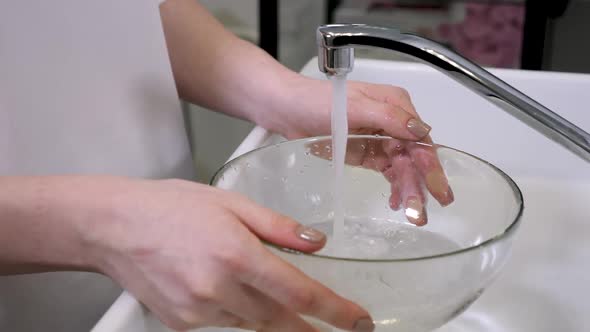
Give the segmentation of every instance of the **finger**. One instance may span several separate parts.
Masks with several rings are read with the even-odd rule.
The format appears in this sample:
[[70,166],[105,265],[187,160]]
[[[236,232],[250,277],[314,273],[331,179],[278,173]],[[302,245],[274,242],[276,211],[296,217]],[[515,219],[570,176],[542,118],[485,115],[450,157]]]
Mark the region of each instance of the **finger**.
[[199,305],[199,306],[192,307],[180,310],[176,310],[174,317],[158,317],[163,324],[177,331],[185,331],[208,326],[221,327],[236,327],[249,325],[243,319],[231,313],[212,306]]
[[230,283],[223,289],[223,295],[219,297],[225,300],[220,304],[226,310],[240,319],[239,324],[232,327],[237,327],[251,329],[259,331],[263,330],[308,331],[314,331],[314,329],[300,317],[261,292],[243,283]]
[[240,317],[234,314],[224,310],[221,310],[206,324],[199,325],[201,326],[224,327],[238,327],[247,326],[250,324]]
[[[446,206],[450,204],[454,201],[454,196],[436,153],[436,149],[432,146],[433,142],[429,134],[421,140],[425,145],[407,143],[407,148],[423,179],[428,190],[441,206]],[[397,105],[403,105],[404,110],[420,119],[411,101],[407,91],[399,92],[400,88],[379,86],[377,91],[386,102],[394,103],[396,101],[402,101]],[[394,145],[394,142],[389,143]]]
[[272,320],[267,322],[261,329],[257,329],[257,331],[262,332],[272,332],[276,331],[285,332],[319,332],[319,331],[295,313],[286,309],[282,306],[281,309],[277,314]]
[[[446,206],[450,204],[454,201],[454,195],[450,186],[439,159],[435,147],[430,144],[425,144],[409,143],[407,149],[412,158],[412,160],[424,181],[426,187],[433,197],[438,201],[441,206]],[[433,141],[427,140],[431,143]]]
[[365,328],[357,331],[372,331],[373,323],[368,312],[352,302],[337,295],[333,291],[307,276],[302,272],[273,254],[269,250],[265,250],[255,255],[257,262],[260,262],[255,270],[250,273],[242,273],[240,277],[242,281],[260,291],[286,307],[298,313],[315,317],[341,329],[350,330],[357,328]]
[[355,127],[373,128],[377,130],[383,130],[386,134],[396,138],[414,141],[422,139],[430,133],[431,127],[422,121],[416,116],[405,111],[400,106],[380,102],[369,98],[360,101],[358,107],[362,110],[357,112],[350,112],[349,121],[349,126]]
[[[381,145],[373,139],[363,138],[349,138],[347,142],[347,148],[345,158],[345,164],[352,166],[360,166],[364,168],[379,171],[381,171],[390,165],[390,160]],[[308,146],[310,153],[320,158],[328,160],[332,160],[331,139],[323,139],[308,144]]]
[[[446,206],[453,202],[454,198],[452,190],[448,184],[448,181],[444,173],[434,147],[422,146],[416,149],[409,148],[410,154],[414,160],[418,169],[423,177],[427,188],[432,195],[442,206]],[[371,85],[370,93],[367,91],[369,97],[382,102],[398,106],[419,119],[420,117],[415,108],[412,102],[409,94],[405,89],[388,85]],[[428,144],[432,145],[432,140],[428,134],[422,141]]]
[[231,193],[233,197],[228,200],[227,208],[235,214],[249,230],[262,239],[280,246],[293,249],[304,252],[313,252],[322,248],[326,242],[326,237],[324,233],[313,228],[303,225],[288,217],[277,213],[269,209],[259,206],[242,195]]
[[398,211],[400,207],[401,201],[401,195],[399,187],[399,184],[396,182],[392,183],[391,184],[389,203],[390,207],[395,211]]
[[[409,93],[406,89],[399,87],[391,85],[385,84],[372,84],[370,89],[361,89],[365,95],[369,98],[385,103],[399,106],[406,111],[412,114],[417,114]],[[366,86],[366,83],[358,82],[353,82],[348,83],[352,86],[358,84],[362,86]]]
[[260,329],[276,316],[280,306],[277,302],[248,285],[243,284],[238,277],[235,282],[230,282],[221,290],[222,294],[218,297],[222,299],[221,306],[228,311],[241,318],[256,330]]
[[401,195],[400,191],[399,180],[395,174],[395,167],[391,167],[383,173],[386,178],[390,183],[390,191],[389,204],[392,209],[396,211],[399,210],[401,202]]
[[393,157],[392,164],[396,171],[396,177],[399,181],[401,198],[405,211],[406,218],[412,223],[418,226],[424,226],[427,222],[427,215],[424,208],[425,198],[422,191],[419,175],[412,162],[410,157],[406,152]]
[[382,172],[387,169],[391,166],[391,160],[388,155],[384,149],[384,145],[382,140],[374,139],[365,140],[366,150],[365,148],[366,153],[365,153],[361,162],[361,167],[378,171],[378,172]]

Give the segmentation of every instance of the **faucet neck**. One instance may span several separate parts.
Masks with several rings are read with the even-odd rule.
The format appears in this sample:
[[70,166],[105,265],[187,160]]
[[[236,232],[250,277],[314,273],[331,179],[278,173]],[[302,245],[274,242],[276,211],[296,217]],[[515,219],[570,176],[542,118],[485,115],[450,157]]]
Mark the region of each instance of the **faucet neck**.
[[409,33],[404,33],[394,29],[358,24],[321,25],[317,30],[318,56],[319,70],[329,75],[339,75],[349,73],[353,68],[353,47],[374,47],[387,49],[404,54],[416,60],[423,62],[440,71],[469,89],[480,95],[550,139],[560,144],[585,160],[590,162],[590,134],[560,116],[490,73],[481,67],[438,43]]

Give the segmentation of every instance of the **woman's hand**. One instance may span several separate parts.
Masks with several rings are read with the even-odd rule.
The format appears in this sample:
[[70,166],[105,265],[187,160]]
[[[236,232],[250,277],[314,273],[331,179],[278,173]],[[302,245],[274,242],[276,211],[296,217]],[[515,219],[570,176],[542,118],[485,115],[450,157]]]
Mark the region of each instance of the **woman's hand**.
[[317,331],[301,318],[300,314],[314,316],[341,329],[360,331],[372,331],[372,321],[368,313],[357,305],[340,297],[272,253],[261,243],[261,239],[283,246],[306,252],[318,251],[325,243],[325,236],[318,231],[304,227],[291,219],[259,206],[240,195],[207,186],[179,180],[149,181],[108,178],[101,180],[101,190],[92,193],[92,197],[100,197],[109,212],[91,220],[83,233],[96,261],[98,270],[112,277],[133,294],[169,327],[180,330],[206,326],[227,326],[266,331]]
[[[397,210],[400,206],[418,213],[407,214],[410,222],[419,225],[427,224],[427,216],[424,207],[426,199],[422,188],[425,186],[435,199],[443,206],[449,205],[455,199],[436,154],[429,136],[430,126],[421,120],[412,103],[408,91],[394,86],[350,81],[347,85],[348,123],[351,134],[375,134],[391,136],[398,139],[391,142],[384,151],[388,156],[386,164],[381,164],[379,169],[391,183],[390,206]],[[291,139],[330,134],[330,114],[332,106],[332,91],[331,82],[300,77],[291,83],[281,106],[272,114],[259,119],[258,123]],[[424,143],[415,145],[416,140]]]

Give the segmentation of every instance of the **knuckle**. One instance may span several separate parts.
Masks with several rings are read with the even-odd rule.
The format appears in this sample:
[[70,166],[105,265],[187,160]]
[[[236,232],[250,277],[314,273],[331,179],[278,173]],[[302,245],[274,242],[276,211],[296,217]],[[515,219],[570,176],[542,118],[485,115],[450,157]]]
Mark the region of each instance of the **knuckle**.
[[316,300],[314,294],[310,291],[299,291],[291,294],[291,301],[294,308],[298,311],[302,313],[310,313],[314,311],[315,304]]
[[211,305],[217,302],[218,293],[217,288],[213,285],[199,285],[199,287],[195,287],[190,290],[189,294],[190,300],[193,304],[206,305]]
[[411,97],[409,91],[404,88],[400,87],[398,87],[398,92],[401,98],[408,99],[408,101]]
[[168,320],[163,320],[162,322],[169,327],[175,330],[185,330],[197,328],[203,326],[204,324],[201,317],[197,313],[197,311],[193,310],[184,309],[176,312],[175,316]]
[[227,248],[219,253],[217,259],[223,270],[231,274],[242,273],[247,271],[248,267],[248,262],[243,251],[239,249],[239,245],[234,248]]

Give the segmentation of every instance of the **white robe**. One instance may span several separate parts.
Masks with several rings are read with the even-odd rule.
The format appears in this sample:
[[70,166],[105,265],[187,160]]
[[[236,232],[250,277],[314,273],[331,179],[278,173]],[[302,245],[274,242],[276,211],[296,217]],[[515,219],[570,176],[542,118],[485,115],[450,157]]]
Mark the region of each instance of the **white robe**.
[[[158,9],[158,0],[20,0],[2,2],[0,8],[0,175],[89,174],[97,173],[152,178],[193,178],[193,166],[181,110],[171,71]],[[0,277],[0,331],[88,331],[120,293],[120,289],[106,277],[88,273],[59,272],[35,275]]]

